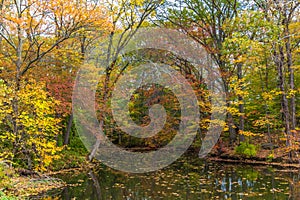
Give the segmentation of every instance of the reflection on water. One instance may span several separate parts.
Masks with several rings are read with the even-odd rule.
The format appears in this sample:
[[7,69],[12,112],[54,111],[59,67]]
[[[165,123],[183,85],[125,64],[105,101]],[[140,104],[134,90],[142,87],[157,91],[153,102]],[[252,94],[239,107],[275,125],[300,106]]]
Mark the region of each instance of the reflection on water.
[[229,199],[233,200],[244,199],[255,199],[270,200],[281,199],[300,200],[300,194],[299,173],[287,173],[279,172],[272,168],[247,166],[245,165],[232,165],[217,163],[206,163],[198,159],[185,156],[169,167],[156,172],[144,174],[129,174],[113,170],[107,167],[102,166],[92,172],[82,173],[78,174],[70,173],[58,176],[72,185],[60,191],[53,191],[57,194],[52,194],[52,198],[57,199],[85,199],[106,200],[110,199],[117,200],[137,200],[164,199],[168,200],[179,199],[201,199],[205,200],[212,199]]

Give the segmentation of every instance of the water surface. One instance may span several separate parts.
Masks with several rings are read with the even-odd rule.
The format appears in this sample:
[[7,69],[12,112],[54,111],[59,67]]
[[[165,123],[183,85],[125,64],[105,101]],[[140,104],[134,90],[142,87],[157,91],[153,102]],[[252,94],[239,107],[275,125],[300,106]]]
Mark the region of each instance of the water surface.
[[216,199],[232,199],[230,200],[249,199],[274,200],[279,199],[300,200],[300,192],[299,173],[293,172],[283,172],[273,168],[269,167],[242,165],[234,165],[219,163],[206,162],[195,157],[185,156],[166,168],[155,172],[144,174],[130,174],[114,170],[104,166],[100,166],[90,172],[72,173],[57,175],[71,185],[62,190],[52,191],[49,195],[53,198],[67,200],[71,199],[120,200],[150,200],[163,199],[167,200],[182,199],[199,199],[203,200]]

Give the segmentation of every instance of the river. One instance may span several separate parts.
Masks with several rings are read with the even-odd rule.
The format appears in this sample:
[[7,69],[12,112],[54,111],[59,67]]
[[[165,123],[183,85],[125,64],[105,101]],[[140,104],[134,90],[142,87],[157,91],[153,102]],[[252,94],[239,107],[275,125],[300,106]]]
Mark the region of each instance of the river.
[[300,177],[298,172],[285,171],[265,166],[253,166],[238,164],[233,165],[221,163],[207,162],[191,156],[184,156],[168,167],[158,171],[145,174],[131,174],[117,171],[103,165],[96,168],[88,172],[68,173],[56,175],[57,177],[62,179],[70,185],[63,189],[49,192],[38,199],[56,199],[71,200],[69,199],[90,200],[150,200],[163,199],[167,200],[182,199],[192,199],[211,200],[220,199],[237,200],[241,199],[258,200],[274,200],[279,199],[300,200]]

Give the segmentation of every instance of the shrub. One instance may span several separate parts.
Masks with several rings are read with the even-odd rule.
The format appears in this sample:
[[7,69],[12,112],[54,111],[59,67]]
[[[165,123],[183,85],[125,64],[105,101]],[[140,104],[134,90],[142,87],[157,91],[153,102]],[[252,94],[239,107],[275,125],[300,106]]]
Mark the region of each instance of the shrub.
[[[0,160],[0,191],[3,190],[13,187],[11,183],[11,177],[15,176],[15,174],[14,170],[3,161]],[[0,196],[1,198],[1,194]]]
[[4,192],[0,191],[0,200],[17,200],[17,198],[13,197],[7,196]]
[[257,147],[255,145],[251,144],[250,144],[247,142],[241,142],[241,144],[235,148],[235,153],[246,157],[252,157],[256,155],[257,153]]

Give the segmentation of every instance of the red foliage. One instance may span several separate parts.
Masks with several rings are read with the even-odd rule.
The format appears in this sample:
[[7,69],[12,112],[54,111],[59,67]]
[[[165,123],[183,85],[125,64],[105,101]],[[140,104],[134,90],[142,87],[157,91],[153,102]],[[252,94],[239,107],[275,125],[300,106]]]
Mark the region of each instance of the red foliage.
[[70,114],[72,110],[72,94],[74,81],[74,77],[73,74],[68,74],[64,75],[50,75],[43,78],[41,79],[46,82],[47,91],[51,94],[50,95],[60,102],[59,106],[57,106],[56,111],[56,112],[62,116],[66,116]]

